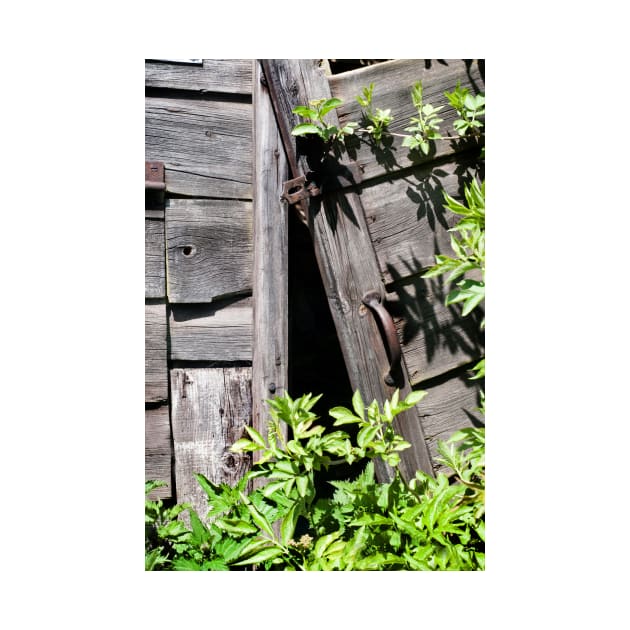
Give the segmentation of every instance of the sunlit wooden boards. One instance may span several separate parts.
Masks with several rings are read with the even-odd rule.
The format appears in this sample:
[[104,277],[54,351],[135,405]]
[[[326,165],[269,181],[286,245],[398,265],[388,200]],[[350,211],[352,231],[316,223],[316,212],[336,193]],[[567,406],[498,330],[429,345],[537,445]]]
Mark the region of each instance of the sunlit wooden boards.
[[203,59],[201,64],[195,63],[171,63],[163,61],[149,60],[145,63],[145,83],[146,87],[205,92],[222,93],[232,95],[251,95],[252,89],[252,61],[245,59]]
[[206,303],[228,296],[251,293],[252,283],[252,202],[229,199],[212,200],[204,199],[170,199],[165,207],[168,280],[167,292],[170,303]]
[[178,500],[190,501],[201,518],[205,518],[208,508],[207,496],[199,485],[193,474],[200,473],[215,483],[225,482],[234,485],[249,468],[250,458],[247,454],[230,453],[230,446],[243,435],[245,426],[251,422],[251,367],[234,368],[191,368],[171,370],[171,385],[172,405],[171,418],[175,460],[175,477]]
[[252,174],[251,161],[252,139],[252,102],[233,101],[214,95],[208,96],[192,93],[184,99],[178,91],[171,96],[147,96],[145,106],[145,137],[146,155],[165,164],[165,177],[168,193],[199,197],[252,199]]
[[[145,456],[147,478],[164,479],[170,486],[155,493],[181,501],[188,501],[200,489],[192,474],[199,467],[185,453],[198,453],[201,460],[214,461],[216,444],[208,448],[208,437],[221,432],[224,449],[228,449],[231,433],[240,433],[246,415],[251,422],[251,412],[242,411],[243,405],[234,405],[236,387],[251,407],[250,366],[252,358],[252,151],[253,147],[252,60],[202,60],[201,64],[147,60],[145,64],[145,160],[164,162],[166,189],[164,205],[159,212],[153,209],[145,213],[145,294],[147,310]],[[221,467],[198,469],[217,482],[236,480],[245,470],[224,457]],[[210,433],[185,423],[195,415]],[[177,453],[173,452],[175,423],[177,427]],[[185,396],[192,380],[195,384],[189,399]]]

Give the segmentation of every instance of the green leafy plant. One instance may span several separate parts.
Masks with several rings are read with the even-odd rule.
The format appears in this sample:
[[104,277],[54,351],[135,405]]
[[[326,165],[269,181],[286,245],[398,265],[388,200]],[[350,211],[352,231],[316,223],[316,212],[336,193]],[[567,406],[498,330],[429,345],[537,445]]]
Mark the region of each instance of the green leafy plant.
[[438,112],[442,110],[443,106],[435,107],[429,103],[423,104],[423,87],[421,82],[416,82],[413,87],[411,94],[413,103],[417,110],[417,116],[409,120],[414,124],[404,129],[412,134],[404,138],[402,145],[411,149],[420,149],[426,156],[430,150],[430,141],[442,138],[439,127],[439,123],[443,122],[443,119],[438,117]]
[[370,83],[368,87],[364,87],[362,91],[362,95],[356,97],[357,102],[361,105],[365,121],[370,124],[360,130],[372,136],[376,142],[380,142],[389,125],[394,121],[391,115],[391,109],[373,108],[372,101],[374,87],[374,83]]
[[[334,424],[329,429],[318,423],[313,408],[319,399],[309,394],[293,400],[288,394],[269,401],[272,416],[266,438],[252,428],[231,447],[236,452],[260,452],[260,459],[234,489],[225,484],[215,485],[199,474],[197,478],[208,497],[209,508],[205,524],[188,505],[192,527],[189,531],[183,524],[155,530],[159,534],[148,554],[159,548],[160,562],[146,562],[150,570],[230,570],[251,566],[264,570],[478,570],[484,568],[484,470],[481,428],[456,434],[449,448],[443,447],[444,462],[453,468],[456,477],[450,480],[441,472],[435,479],[419,471],[408,484],[398,472],[399,452],[411,446],[393,431],[394,416],[420,402],[425,392],[412,392],[402,401],[397,391],[381,408],[375,400],[365,406],[358,391],[354,393],[351,409],[337,406],[329,411]],[[333,496],[322,496],[315,479],[316,472],[344,463],[365,462],[364,470],[355,478],[332,480]],[[373,460],[380,456],[397,470],[392,482],[380,484],[374,478]],[[249,494],[245,490],[247,482],[261,477],[266,484]],[[337,427],[349,424],[357,425],[356,440]],[[290,437],[283,438],[282,422],[288,424]]]
[[454,109],[458,112],[459,116],[453,125],[458,134],[463,137],[465,134],[480,135],[483,127],[483,123],[480,119],[485,116],[485,96],[482,94],[475,95],[471,94],[468,88],[462,88],[459,82],[453,92],[445,92],[445,95]]
[[451,246],[456,256],[435,255],[436,264],[423,274],[424,279],[447,274],[447,281],[451,282],[470,272],[476,273],[478,277],[461,279],[447,295],[445,304],[463,303],[462,315],[467,315],[485,299],[485,182],[479,183],[474,179],[465,188],[466,205],[459,202],[444,192],[445,208],[463,218],[451,229]]
[[348,123],[341,128],[326,122],[324,118],[328,113],[342,104],[341,100],[337,98],[311,100],[308,106],[297,106],[291,111],[306,119],[307,122],[300,123],[293,128],[292,134],[296,136],[302,136],[310,134],[315,134],[330,146],[335,141],[341,140],[344,136],[353,134],[358,125],[355,121]]

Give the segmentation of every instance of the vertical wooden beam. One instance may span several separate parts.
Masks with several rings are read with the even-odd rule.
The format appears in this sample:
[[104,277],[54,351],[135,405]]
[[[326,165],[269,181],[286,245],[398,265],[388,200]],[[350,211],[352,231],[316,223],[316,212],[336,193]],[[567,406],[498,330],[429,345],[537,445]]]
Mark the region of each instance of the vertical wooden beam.
[[175,460],[175,474],[177,501],[191,503],[202,519],[206,517],[208,508],[207,497],[195,478],[193,473],[201,473],[214,483],[226,483],[233,485],[238,482],[249,468],[249,455],[230,452],[231,445],[243,435],[245,425],[251,420],[251,367],[237,368],[192,368],[171,370],[172,425]]
[[264,400],[284,393],[287,387],[288,371],[287,361],[288,351],[288,205],[280,199],[283,182],[288,179],[288,167],[282,142],[267,89],[263,83],[263,75],[259,61],[254,59],[253,84],[254,122],[254,239],[253,305],[254,318],[253,339],[252,394],[253,427],[266,437],[269,410]]
[[[389,371],[389,361],[377,324],[362,302],[363,295],[369,291],[384,291],[383,282],[367,226],[359,194],[352,190],[327,193],[324,189],[324,198],[310,198],[308,219],[318,263],[352,387],[359,390],[367,403],[376,398],[380,403],[393,395],[395,388],[384,383],[383,374]],[[328,81],[316,60],[263,60],[263,66],[289,161],[299,170],[293,176],[306,175],[311,169],[308,156],[298,154],[290,131],[300,118],[291,112],[295,106],[308,104],[310,100],[331,97]],[[394,426],[413,446],[402,452],[400,470],[406,479],[413,477],[419,468],[432,475],[433,469],[423,430],[414,408],[397,416]],[[382,461],[377,461],[374,468],[380,481],[392,479],[393,470]],[[396,384],[404,397],[411,389],[404,364]],[[333,110],[327,117],[330,123],[339,125],[337,114]]]

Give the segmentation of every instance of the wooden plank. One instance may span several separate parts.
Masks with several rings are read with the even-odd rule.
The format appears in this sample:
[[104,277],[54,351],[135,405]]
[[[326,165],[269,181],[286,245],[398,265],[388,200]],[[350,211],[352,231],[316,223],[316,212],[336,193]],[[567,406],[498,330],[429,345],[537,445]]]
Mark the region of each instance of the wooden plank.
[[[403,130],[410,125],[409,118],[417,115],[410,96],[411,88],[420,79],[423,85],[423,102],[437,107],[443,105],[447,106],[440,112],[442,135],[456,135],[451,128],[457,114],[450,106],[444,92],[453,90],[458,83],[476,93],[485,90],[485,84],[479,60],[395,60],[330,77],[330,90],[333,95],[343,100],[344,104],[337,109],[341,124],[351,121],[361,122],[361,108],[355,98],[362,93],[362,88],[374,82],[373,106],[391,110],[394,120],[389,127],[390,131],[397,133],[407,133]],[[434,150],[427,156],[409,152],[407,148],[402,146],[402,138],[395,137],[390,147],[375,147],[366,142],[350,141],[350,157],[361,165],[364,181],[382,175],[451,154],[470,144],[445,140],[436,141]]]
[[476,171],[477,158],[474,153],[466,158],[441,164],[418,167],[400,176],[375,184],[362,187],[361,196],[371,237],[385,283],[390,283],[418,273],[435,264],[435,254],[454,255],[450,242],[451,234],[447,231],[461,218],[444,208],[443,190],[460,201],[464,201],[463,186]]
[[168,404],[145,410],[145,480],[160,480],[165,482],[169,485],[154,490],[149,496],[153,499],[158,498],[166,499],[173,497],[173,492],[171,479],[172,469],[171,463],[173,454],[172,449],[171,435]]
[[166,293],[165,274],[165,245],[164,220],[145,219],[145,298],[160,298],[165,297]]
[[413,386],[483,357],[483,336],[480,330],[481,312],[475,312],[466,317],[461,317],[461,305],[444,306],[445,297],[450,289],[441,278],[425,279],[417,276],[400,283],[396,283],[388,294],[388,308],[393,315],[409,376],[410,381]]
[[243,435],[245,427],[251,420],[251,367],[236,368],[171,369],[172,415],[172,425],[175,461],[177,502],[191,502],[201,518],[205,518],[208,510],[207,497],[194,477],[193,473],[201,473],[215,483],[226,483],[234,485],[248,469],[250,461],[249,455],[231,453],[228,448]]
[[[365,292],[382,289],[381,276],[371,242],[359,196],[354,190],[346,193],[332,192],[324,198],[311,198],[308,217],[319,267],[338,335],[352,387],[361,391],[364,400],[376,399],[382,402],[393,394],[394,388],[384,383],[383,374],[389,371],[389,361],[376,322],[361,301]],[[327,79],[314,60],[263,60],[265,75],[274,96],[274,107],[290,163],[295,161],[295,146],[290,137],[290,130],[298,119],[291,111],[297,104],[304,104],[315,98],[327,98],[330,94]],[[418,467],[432,474],[432,468],[421,427],[411,410],[396,418],[395,427],[414,446],[401,454],[401,472],[406,477],[413,476]],[[397,374],[397,385],[404,395],[410,388],[403,368]],[[381,480],[391,478],[393,472],[382,462],[377,462],[377,474]],[[311,170],[306,155],[300,155],[299,164],[303,174]],[[335,112],[330,112],[329,119],[332,124],[338,123]]]
[[280,200],[283,184],[289,178],[287,161],[267,88],[261,83],[262,70],[257,61],[254,65],[254,194],[254,261],[253,284],[254,323],[253,334],[252,395],[253,425],[263,436],[267,436],[269,411],[265,400],[276,395],[280,396],[286,391],[288,378],[288,205]]
[[251,199],[252,103],[235,102],[223,99],[196,98],[184,99],[180,98],[146,97],[145,148],[146,160],[164,161],[167,191],[175,194],[221,198]]
[[145,309],[145,402],[156,402],[166,400],[168,396],[167,344],[167,321],[165,304],[146,304]]
[[169,319],[170,341],[170,359],[175,360],[206,361],[252,361],[252,338],[253,318],[251,296],[209,304],[189,305],[171,305]]
[[169,88],[173,89],[250,95],[252,86],[251,79],[252,73],[251,60],[239,59],[203,59],[203,66],[160,62],[149,60],[145,62],[145,83],[147,87]]
[[470,380],[471,373],[465,371],[464,373],[456,374],[426,388],[420,388],[428,392],[426,396],[419,404],[416,409],[425,431],[427,441],[435,467],[436,472],[444,472],[448,474],[449,469],[436,461],[439,456],[437,449],[438,441],[445,441],[456,431],[467,427],[480,426],[484,424],[483,417],[477,409],[479,405],[479,382]]
[[166,230],[168,270],[167,290],[170,303],[207,303],[227,296],[251,293],[253,252],[252,237],[252,202],[229,200],[170,199],[166,207]]

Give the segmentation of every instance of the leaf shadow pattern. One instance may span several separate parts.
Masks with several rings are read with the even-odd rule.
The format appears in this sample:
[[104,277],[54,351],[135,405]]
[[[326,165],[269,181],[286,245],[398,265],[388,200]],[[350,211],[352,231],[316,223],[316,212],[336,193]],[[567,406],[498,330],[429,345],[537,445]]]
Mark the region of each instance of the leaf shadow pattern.
[[422,267],[415,257],[410,261],[400,260],[410,273],[402,274],[399,266],[387,265],[388,272],[394,281],[388,286],[388,295],[396,294],[397,299],[388,299],[388,305],[401,330],[403,345],[408,345],[414,341],[420,333],[424,336],[425,358],[427,363],[431,363],[436,357],[438,350],[445,350],[452,355],[463,354],[473,359],[481,355],[484,342],[481,326],[483,315],[483,309],[479,308],[464,318],[461,314],[461,307],[457,304],[445,306],[444,302],[450,289],[445,283],[442,277],[427,279],[421,277]]
[[307,176],[307,180],[314,181],[321,191],[320,195],[310,198],[309,205],[309,224],[312,230],[314,219],[323,207],[327,221],[332,231],[336,232],[338,222],[339,212],[343,213],[355,226],[359,226],[358,220],[349,198],[353,194],[360,194],[355,188],[359,183],[348,165],[341,162],[338,157],[328,154],[320,158],[316,171],[311,171]]

